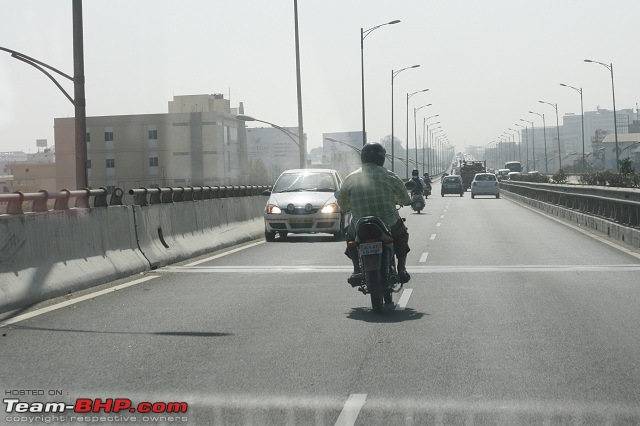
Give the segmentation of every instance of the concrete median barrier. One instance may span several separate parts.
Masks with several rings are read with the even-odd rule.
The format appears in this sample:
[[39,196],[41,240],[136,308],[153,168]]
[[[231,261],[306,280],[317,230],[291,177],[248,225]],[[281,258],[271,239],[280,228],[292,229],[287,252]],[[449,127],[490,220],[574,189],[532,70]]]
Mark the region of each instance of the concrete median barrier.
[[135,274],[149,269],[147,261],[138,250],[133,219],[133,208],[129,206],[113,206],[108,208],[74,209],[17,215],[4,215],[0,217],[0,312],[20,308],[34,303]]
[[253,197],[225,198],[198,201],[144,206],[135,206],[136,229],[140,249],[153,269],[201,255],[205,253],[258,238],[265,231],[262,216],[265,201],[263,197]]

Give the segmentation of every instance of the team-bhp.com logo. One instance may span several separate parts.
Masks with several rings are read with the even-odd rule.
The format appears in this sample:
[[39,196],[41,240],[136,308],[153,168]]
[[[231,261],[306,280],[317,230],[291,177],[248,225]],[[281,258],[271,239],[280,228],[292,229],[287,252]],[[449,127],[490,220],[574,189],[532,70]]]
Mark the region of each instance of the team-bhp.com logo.
[[130,399],[122,398],[108,398],[104,400],[97,398],[93,399],[83,398],[76,399],[75,404],[68,404],[61,402],[23,402],[16,398],[7,398],[2,400],[5,405],[5,411],[7,414],[14,413],[18,414],[31,413],[64,413],[68,411],[72,411],[77,414],[100,413],[116,414],[123,413],[158,414],[163,413],[178,414],[187,412],[188,407],[188,403],[184,402],[142,402],[134,405]]

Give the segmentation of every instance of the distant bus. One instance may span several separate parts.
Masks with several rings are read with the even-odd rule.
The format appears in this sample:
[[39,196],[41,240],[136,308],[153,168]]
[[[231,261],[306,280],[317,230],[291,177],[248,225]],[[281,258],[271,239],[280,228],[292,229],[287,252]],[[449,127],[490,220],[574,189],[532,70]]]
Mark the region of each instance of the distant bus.
[[520,162],[518,161],[510,161],[505,163],[505,169],[509,169],[512,172],[522,172],[522,167]]

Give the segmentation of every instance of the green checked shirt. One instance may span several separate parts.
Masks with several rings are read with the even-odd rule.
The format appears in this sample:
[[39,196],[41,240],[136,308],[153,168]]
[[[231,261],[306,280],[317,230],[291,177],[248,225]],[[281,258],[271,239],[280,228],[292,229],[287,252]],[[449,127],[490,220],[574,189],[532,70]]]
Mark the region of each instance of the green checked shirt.
[[367,216],[375,216],[380,218],[391,228],[400,218],[395,204],[406,205],[411,204],[411,199],[401,179],[394,173],[385,168],[372,163],[364,163],[362,167],[345,178],[338,195],[337,201],[342,211],[352,211],[352,223],[355,224],[359,218]]

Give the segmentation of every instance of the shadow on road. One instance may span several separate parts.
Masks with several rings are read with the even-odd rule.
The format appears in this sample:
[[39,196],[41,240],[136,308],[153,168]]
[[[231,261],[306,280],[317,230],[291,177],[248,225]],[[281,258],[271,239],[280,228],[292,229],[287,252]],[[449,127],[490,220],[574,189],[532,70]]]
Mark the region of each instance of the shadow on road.
[[383,313],[379,314],[375,313],[370,307],[360,307],[358,308],[353,308],[347,315],[348,319],[374,323],[395,323],[421,319],[426,315],[430,315],[430,314],[417,311],[413,309],[406,308],[403,310],[386,309]]
[[218,332],[201,332],[179,331],[144,332],[130,332],[108,331],[85,330],[63,329],[36,327],[14,325],[6,327],[9,329],[15,329],[37,331],[46,331],[73,333],[113,334],[120,335],[144,335],[167,336],[192,337],[221,337],[232,336],[232,333]]

